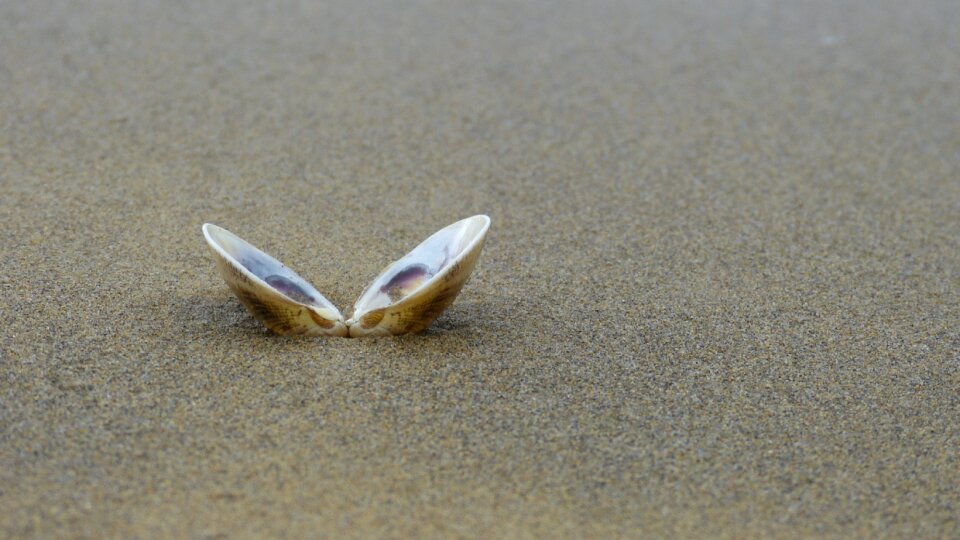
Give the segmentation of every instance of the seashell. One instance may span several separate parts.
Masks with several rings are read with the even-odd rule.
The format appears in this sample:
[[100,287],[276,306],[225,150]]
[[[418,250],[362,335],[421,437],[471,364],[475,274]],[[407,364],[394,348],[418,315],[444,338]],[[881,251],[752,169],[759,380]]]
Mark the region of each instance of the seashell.
[[351,337],[413,333],[424,331],[454,300],[472,272],[484,243],[491,221],[487,215],[478,215],[457,222],[436,232],[402,258],[389,265],[364,291],[354,306],[353,315],[346,323]]
[[347,336],[348,330],[338,309],[311,285],[294,272],[275,259],[223,228],[207,223],[202,228],[206,240],[212,251],[219,271],[224,280],[251,314],[273,332],[283,335],[310,335]]
[[221,275],[251,314],[275,333],[286,335],[318,335],[358,337],[372,335],[395,335],[423,331],[454,301],[474,268],[489,229],[490,219],[485,215],[477,215],[454,223],[433,234],[405,256],[391,264],[364,290],[354,307],[352,317],[346,321],[338,310],[310,284],[281,263],[223,228],[208,223],[203,226],[204,236],[211,248]]

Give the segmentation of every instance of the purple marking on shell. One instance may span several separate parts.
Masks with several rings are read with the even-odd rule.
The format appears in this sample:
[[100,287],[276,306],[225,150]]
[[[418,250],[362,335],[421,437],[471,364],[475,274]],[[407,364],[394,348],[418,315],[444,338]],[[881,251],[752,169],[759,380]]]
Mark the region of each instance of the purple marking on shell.
[[388,294],[392,301],[396,301],[402,298],[425,280],[434,275],[427,266],[422,264],[414,264],[405,268],[396,274],[384,285],[380,288],[380,292]]
[[305,304],[312,304],[317,302],[311,294],[306,291],[297,283],[285,277],[278,275],[271,275],[263,278],[265,282],[278,291],[292,299]]

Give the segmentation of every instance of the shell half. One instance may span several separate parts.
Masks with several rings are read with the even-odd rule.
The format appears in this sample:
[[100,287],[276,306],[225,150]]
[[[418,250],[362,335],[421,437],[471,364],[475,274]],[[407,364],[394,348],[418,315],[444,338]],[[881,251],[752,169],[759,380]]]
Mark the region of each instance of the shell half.
[[221,276],[251,314],[273,332],[283,335],[306,335],[347,336],[348,329],[339,310],[305,280],[277,260],[223,228],[209,223],[203,225],[204,236],[212,252]]
[[485,215],[477,215],[454,223],[433,234],[401,259],[390,264],[363,292],[354,307],[353,316],[346,322],[351,337],[414,333],[423,331],[453,302],[474,269],[490,226],[490,218]]

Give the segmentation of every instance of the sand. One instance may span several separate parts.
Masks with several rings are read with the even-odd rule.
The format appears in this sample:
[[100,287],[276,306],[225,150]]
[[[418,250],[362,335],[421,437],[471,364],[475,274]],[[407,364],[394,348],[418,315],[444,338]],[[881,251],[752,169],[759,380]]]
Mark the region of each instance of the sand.
[[[944,537],[960,535],[960,170],[960,5],[956,2],[527,2],[293,3],[91,1],[0,4],[0,536],[14,538],[498,537],[775,536]],[[199,229],[205,221],[225,226],[292,266],[339,306],[348,307],[383,266],[447,223],[479,212],[494,221],[479,267],[455,304],[423,335],[384,339],[291,339],[272,336],[245,312],[217,274]]]

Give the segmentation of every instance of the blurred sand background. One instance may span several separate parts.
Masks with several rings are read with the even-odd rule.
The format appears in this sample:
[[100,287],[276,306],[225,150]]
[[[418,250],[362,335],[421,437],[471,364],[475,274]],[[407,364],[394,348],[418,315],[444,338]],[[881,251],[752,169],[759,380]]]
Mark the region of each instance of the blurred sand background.
[[[960,4],[954,1],[748,2],[153,2],[90,0],[0,3],[0,536],[94,538],[787,536],[948,536],[960,534],[960,31]],[[339,306],[347,307],[383,266],[447,223],[482,211],[494,222],[478,269],[458,300],[425,335],[381,340],[285,339],[270,335],[248,315],[218,276],[199,229],[206,220],[229,228],[292,266]]]

